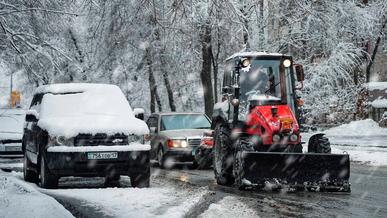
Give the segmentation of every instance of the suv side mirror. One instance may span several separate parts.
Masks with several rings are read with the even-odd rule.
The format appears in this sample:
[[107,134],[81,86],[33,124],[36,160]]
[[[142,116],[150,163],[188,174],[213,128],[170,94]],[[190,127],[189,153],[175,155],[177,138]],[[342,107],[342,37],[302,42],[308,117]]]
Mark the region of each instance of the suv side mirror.
[[28,110],[26,113],[26,116],[25,121],[28,122],[37,122],[39,118],[39,115],[37,111],[33,109],[31,109],[32,110]]
[[296,64],[294,65],[297,79],[297,81],[301,82],[304,81],[304,76],[305,78],[303,66],[304,65]]
[[141,120],[144,120],[144,109],[142,108],[134,108],[134,111],[133,109],[135,117]]

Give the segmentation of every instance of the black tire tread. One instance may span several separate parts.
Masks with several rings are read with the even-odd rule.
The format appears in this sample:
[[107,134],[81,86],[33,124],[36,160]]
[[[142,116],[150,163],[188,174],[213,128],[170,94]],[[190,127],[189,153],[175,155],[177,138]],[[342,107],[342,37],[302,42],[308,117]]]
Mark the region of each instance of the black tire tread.
[[[230,186],[234,184],[235,180],[232,170],[233,170],[233,166],[231,165],[227,166],[227,164],[224,159],[233,158],[233,152],[229,143],[230,141],[230,131],[228,127],[227,127],[223,124],[218,124],[215,129],[215,145],[214,164],[213,162],[214,168],[215,178],[217,182],[217,184],[226,186]],[[222,167],[221,172],[217,172],[216,165],[217,153],[216,149],[220,149],[217,146],[221,146],[221,150],[222,156],[220,157],[222,162]],[[219,144],[217,143],[221,143],[221,145],[217,145]]]

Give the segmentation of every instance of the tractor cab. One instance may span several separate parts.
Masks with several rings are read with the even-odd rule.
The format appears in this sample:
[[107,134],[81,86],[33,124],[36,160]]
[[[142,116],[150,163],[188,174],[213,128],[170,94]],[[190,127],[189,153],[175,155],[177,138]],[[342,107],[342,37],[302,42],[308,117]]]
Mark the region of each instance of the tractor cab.
[[[224,99],[232,94],[234,106],[238,105],[238,111],[235,111],[236,115],[232,117],[242,121],[246,120],[246,115],[252,107],[263,105],[283,105],[287,104],[298,119],[298,112],[296,103],[297,97],[295,93],[296,87],[296,81],[302,82],[303,78],[303,71],[302,66],[293,64],[292,57],[274,53],[250,52],[242,52],[229,57],[226,61],[226,65],[223,82],[223,93]],[[298,71],[295,76],[296,69]]]

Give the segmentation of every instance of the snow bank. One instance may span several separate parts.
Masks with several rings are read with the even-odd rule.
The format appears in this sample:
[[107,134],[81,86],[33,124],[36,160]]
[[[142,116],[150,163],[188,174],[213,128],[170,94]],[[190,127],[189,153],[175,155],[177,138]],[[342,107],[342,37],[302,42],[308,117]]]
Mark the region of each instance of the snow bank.
[[382,151],[377,149],[369,148],[363,146],[353,147],[343,146],[337,145],[333,145],[332,148],[332,153],[341,153],[345,150],[350,156],[350,160],[353,162],[361,162],[359,163],[375,166],[387,166],[387,149],[382,150]]
[[203,213],[199,216],[200,218],[211,217],[246,217],[244,218],[251,217],[259,217],[259,215],[251,208],[247,205],[242,202],[237,198],[232,196],[226,196],[220,201],[216,203],[210,205],[208,209]]
[[368,90],[372,91],[375,90],[382,90],[387,89],[387,82],[368,82],[370,83],[366,83],[365,86],[366,88],[367,86]]
[[387,129],[379,127],[377,123],[370,119],[365,119],[367,120],[353,121],[353,122],[329,129],[325,132],[331,143],[332,153],[341,153],[345,152],[349,154],[351,161],[364,163],[365,164],[372,165],[376,166],[387,165]]
[[[73,137],[81,133],[91,134],[104,133],[111,134],[122,133],[127,135],[132,134],[141,135],[150,133],[147,126],[142,120],[135,118],[132,110],[128,102],[120,89],[116,85],[96,84],[57,84],[53,85],[39,87],[35,93],[47,92],[51,92],[43,96],[39,118],[38,125],[43,129],[49,132],[50,136],[64,136],[68,138]],[[60,93],[68,93],[66,94],[58,94]]]
[[192,190],[174,188],[167,186],[163,187],[141,189],[135,188],[116,188],[94,189],[83,189],[49,190],[45,190],[46,193],[78,199],[90,206],[99,208],[105,214],[110,217],[167,217],[169,218],[182,217],[201,199],[204,194],[208,193],[207,189],[199,188]]
[[52,198],[37,191],[34,187],[15,178],[9,173],[5,173],[0,170],[0,217],[47,217],[66,218],[73,217],[71,213],[67,211],[64,207]]
[[113,151],[145,151],[150,150],[150,146],[149,144],[131,143],[131,144],[127,146],[123,145],[111,146],[81,146],[77,147],[61,146],[52,146],[47,149],[48,152],[92,152]]
[[376,98],[375,100],[371,102],[372,107],[377,108],[387,108],[387,99],[383,98],[380,95],[377,100]]
[[340,126],[332,128],[324,132],[326,133],[328,137],[331,136],[353,136],[357,137],[362,136],[380,136],[382,135],[387,137],[387,129],[379,127],[378,123],[377,123],[371,119],[367,119],[365,120],[353,121],[347,124],[344,124]]

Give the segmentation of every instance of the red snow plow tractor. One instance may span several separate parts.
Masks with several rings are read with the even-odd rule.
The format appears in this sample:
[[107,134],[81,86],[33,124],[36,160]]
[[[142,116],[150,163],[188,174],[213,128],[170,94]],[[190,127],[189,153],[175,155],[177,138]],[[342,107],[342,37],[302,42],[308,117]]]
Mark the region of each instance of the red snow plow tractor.
[[[256,188],[266,188],[275,189],[289,187],[296,190],[325,191],[335,191],[350,192],[349,178],[350,174],[349,154],[331,154],[330,141],[322,134],[316,134],[310,137],[308,144],[308,153],[303,153],[300,131],[299,100],[296,94],[296,90],[301,88],[304,78],[304,73],[302,65],[293,64],[292,57],[279,54],[275,54],[256,52],[243,52],[234,55],[226,60],[222,89],[223,101],[215,104],[212,119],[212,129],[214,129],[214,170],[217,183],[221,185],[231,185],[235,183],[239,189]],[[300,88],[296,87],[296,83],[301,84]]]

